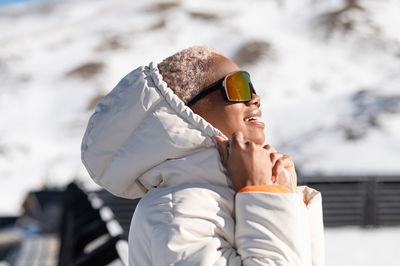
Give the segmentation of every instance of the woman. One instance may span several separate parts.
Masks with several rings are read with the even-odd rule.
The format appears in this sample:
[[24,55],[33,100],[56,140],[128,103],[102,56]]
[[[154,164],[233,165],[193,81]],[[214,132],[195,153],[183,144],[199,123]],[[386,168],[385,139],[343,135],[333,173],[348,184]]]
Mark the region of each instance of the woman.
[[[129,237],[129,265],[323,265],[323,231],[320,192],[304,187],[296,188],[296,175],[291,158],[278,153],[270,146],[264,146],[264,125],[260,120],[260,99],[251,84],[249,75],[238,68],[234,63],[211,48],[203,47],[194,47],[182,51],[166,59],[158,65],[152,63],[147,67],[140,67],[127,75],[98,105],[90,121],[82,143],[82,160],[94,181],[116,195],[128,198],[142,197],[133,217]],[[285,171],[290,173],[290,179],[285,178]]]

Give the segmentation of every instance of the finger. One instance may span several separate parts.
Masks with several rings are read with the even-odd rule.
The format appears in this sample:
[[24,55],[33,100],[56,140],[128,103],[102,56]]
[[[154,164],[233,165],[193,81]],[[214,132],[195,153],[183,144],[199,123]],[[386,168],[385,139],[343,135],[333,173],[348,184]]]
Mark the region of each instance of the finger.
[[[280,154],[280,157],[273,163],[273,166],[272,175],[277,176],[275,177],[279,176],[280,172],[283,168],[288,169],[294,166],[291,157],[287,155],[284,155]],[[279,156],[279,155],[275,155],[278,156]],[[275,171],[274,169],[275,167]]]
[[227,140],[221,136],[217,135],[216,135],[212,138],[217,142],[226,142]]
[[273,166],[275,164],[277,160],[281,159],[284,165],[284,168],[287,168],[294,167],[294,164],[292,159],[291,156],[282,154],[280,153],[271,153],[270,156],[271,162]]
[[280,153],[270,153],[270,156],[271,164],[274,165],[278,159],[282,158],[284,155]]
[[[280,158],[279,158],[274,166],[272,171],[272,175],[274,175],[277,177],[283,177],[284,179],[280,180],[283,182],[285,179],[286,183],[297,184],[297,178],[295,173],[292,175],[290,172],[296,171],[294,169],[294,165],[293,161],[291,157],[287,155],[284,155]],[[290,175],[290,180],[287,180],[286,179],[286,175],[284,174],[283,169],[287,170]]]
[[219,136],[215,136],[214,138],[216,141],[218,151],[221,158],[221,160],[222,164],[226,167],[228,158],[228,144],[226,140]]
[[277,151],[275,148],[268,144],[263,147],[266,149],[271,153],[276,153]]
[[225,149],[228,145],[229,147],[228,141],[221,136],[217,136],[219,135],[213,137],[213,138],[215,142],[215,143],[217,146],[217,148],[221,147],[225,147]]
[[295,168],[292,157],[288,155],[284,155],[282,159],[283,160],[284,168],[285,169],[288,171],[289,175],[289,180],[287,180],[290,186],[292,191],[295,192],[297,191],[297,176],[295,170]]
[[287,155],[283,155],[282,158],[284,165],[285,169],[286,168],[294,167],[294,164],[292,159],[291,156]]
[[283,161],[280,159],[279,158],[273,166],[272,171],[272,181],[275,182],[276,182],[276,180],[279,176],[280,173],[284,167]]
[[230,148],[236,148],[238,147],[243,149],[244,147],[245,149],[244,137],[243,139],[243,135],[240,131],[238,132],[234,132],[232,135],[231,139],[231,143]]
[[283,168],[286,169],[289,174],[289,179],[287,179],[286,175],[282,172],[278,174],[282,175],[284,177],[285,177],[286,182],[293,192],[297,191],[297,175],[295,170],[295,166],[292,157],[288,155],[284,155],[283,157],[279,159],[282,163],[283,164]]
[[[257,146],[254,142],[250,141],[248,141],[244,144],[250,149],[250,151],[254,150],[253,151],[257,148]],[[258,148],[260,148],[259,146]]]
[[283,169],[285,168],[282,168],[279,174],[277,179],[278,181],[277,183],[281,185],[285,186],[291,190],[292,190],[290,177],[287,177],[287,176],[284,170]]

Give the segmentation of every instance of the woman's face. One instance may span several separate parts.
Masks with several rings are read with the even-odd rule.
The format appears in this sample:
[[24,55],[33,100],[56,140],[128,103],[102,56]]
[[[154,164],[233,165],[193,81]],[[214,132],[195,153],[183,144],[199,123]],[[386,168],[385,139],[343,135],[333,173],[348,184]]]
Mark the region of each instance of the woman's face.
[[[222,132],[226,136],[230,138],[232,134],[239,131],[243,133],[245,140],[250,140],[260,145],[263,145],[265,140],[264,131],[265,124],[258,119],[261,117],[261,112],[259,108],[260,102],[260,98],[257,94],[253,94],[253,100],[246,102],[239,102],[235,103],[226,101],[220,89],[209,94],[192,106],[191,109],[196,113],[201,116],[211,124]],[[229,73],[235,71],[240,70],[236,64],[220,54],[215,60],[210,69],[207,82],[207,86],[219,80]]]

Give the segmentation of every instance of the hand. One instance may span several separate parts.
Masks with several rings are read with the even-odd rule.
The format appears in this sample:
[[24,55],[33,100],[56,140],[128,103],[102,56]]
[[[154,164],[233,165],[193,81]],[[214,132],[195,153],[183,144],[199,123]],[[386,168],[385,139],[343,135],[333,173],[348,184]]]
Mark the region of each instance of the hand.
[[214,137],[217,143],[217,147],[223,164],[227,170],[229,176],[236,191],[238,191],[244,187],[248,186],[263,185],[271,183],[272,169],[272,164],[270,158],[270,154],[269,150],[257,145],[251,141],[244,141],[242,132],[233,133],[232,135],[230,146],[222,137],[218,136]]
[[[270,157],[272,165],[273,165],[272,170],[272,177],[271,179],[272,183],[283,185],[290,189],[293,192],[297,192],[297,176],[292,158],[290,156],[282,154],[278,152],[270,145],[266,145],[263,147],[270,152]],[[290,180],[288,181],[285,175],[282,170],[285,169],[289,172]]]

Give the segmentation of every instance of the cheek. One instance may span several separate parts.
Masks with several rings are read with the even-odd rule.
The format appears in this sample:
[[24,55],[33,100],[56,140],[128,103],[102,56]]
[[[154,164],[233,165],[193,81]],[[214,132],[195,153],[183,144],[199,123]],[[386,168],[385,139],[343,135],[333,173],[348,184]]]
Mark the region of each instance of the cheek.
[[224,113],[225,121],[230,132],[232,133],[235,131],[243,131],[244,124],[243,121],[242,116],[243,111],[241,109],[234,105],[229,105],[224,109]]

